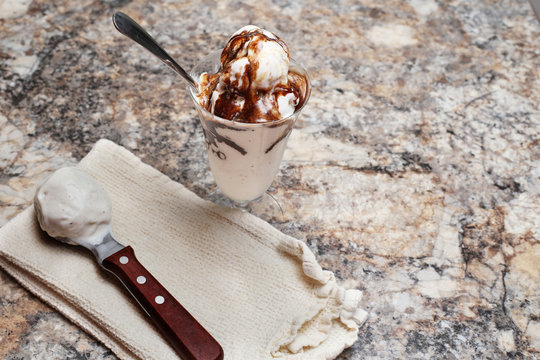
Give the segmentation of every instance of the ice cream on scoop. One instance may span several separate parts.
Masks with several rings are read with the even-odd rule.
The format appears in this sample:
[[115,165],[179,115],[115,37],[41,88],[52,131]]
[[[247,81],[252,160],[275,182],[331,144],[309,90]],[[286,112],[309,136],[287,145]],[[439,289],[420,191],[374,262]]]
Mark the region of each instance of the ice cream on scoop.
[[105,235],[111,231],[111,209],[108,197],[102,186],[93,178],[83,170],[73,167],[66,167],[58,170],[49,177],[37,190],[35,195],[34,204],[39,223],[42,229],[52,237],[68,240],[75,239],[79,242],[100,242]]
[[275,121],[292,115],[297,107],[301,106],[305,100],[307,84],[306,78],[289,67],[289,48],[277,35],[253,25],[249,25],[242,28],[232,35],[221,54],[221,67],[216,74],[203,73],[199,80],[199,93],[196,98],[203,107],[213,114],[225,119],[251,123]]

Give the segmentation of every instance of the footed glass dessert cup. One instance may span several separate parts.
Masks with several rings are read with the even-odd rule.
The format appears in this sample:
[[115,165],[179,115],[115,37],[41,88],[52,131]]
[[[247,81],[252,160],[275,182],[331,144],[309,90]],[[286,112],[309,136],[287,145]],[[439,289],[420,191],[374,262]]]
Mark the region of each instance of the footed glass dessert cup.
[[[249,123],[225,119],[214,115],[201,106],[196,96],[195,89],[189,87],[189,92],[194,102],[198,112],[206,142],[209,165],[215,181],[221,192],[238,205],[242,206],[261,197],[271,185],[279,169],[289,136],[297,119],[310,96],[311,85],[306,70],[290,58],[290,69],[294,69],[298,73],[306,77],[306,86],[303,104],[297,108],[293,114],[285,118],[271,122]],[[204,58],[192,69],[191,76],[197,80],[203,72],[214,73],[220,68],[220,51],[215,51]]]

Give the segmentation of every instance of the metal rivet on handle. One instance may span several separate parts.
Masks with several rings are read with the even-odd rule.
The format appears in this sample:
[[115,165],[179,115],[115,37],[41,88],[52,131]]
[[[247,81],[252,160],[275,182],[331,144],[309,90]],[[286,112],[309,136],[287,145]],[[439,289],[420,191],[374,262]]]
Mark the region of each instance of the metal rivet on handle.
[[129,260],[130,259],[126,256],[121,256],[119,259],[120,263],[123,264],[127,264]]
[[162,296],[156,296],[155,298],[155,302],[158,304],[163,304],[164,302],[164,297]]
[[146,282],[146,278],[143,276],[138,276],[136,280],[137,280],[137,283],[142,284],[144,284]]

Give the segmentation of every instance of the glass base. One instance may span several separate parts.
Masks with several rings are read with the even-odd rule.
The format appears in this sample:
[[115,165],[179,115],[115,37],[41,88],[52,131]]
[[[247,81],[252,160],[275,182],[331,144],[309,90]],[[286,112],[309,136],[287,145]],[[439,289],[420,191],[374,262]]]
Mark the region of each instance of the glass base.
[[207,199],[215,204],[229,208],[236,209],[253,214],[264,219],[276,218],[280,218],[284,216],[283,209],[276,197],[267,191],[259,197],[250,201],[236,201],[231,199],[221,192],[222,191],[218,189],[208,194]]

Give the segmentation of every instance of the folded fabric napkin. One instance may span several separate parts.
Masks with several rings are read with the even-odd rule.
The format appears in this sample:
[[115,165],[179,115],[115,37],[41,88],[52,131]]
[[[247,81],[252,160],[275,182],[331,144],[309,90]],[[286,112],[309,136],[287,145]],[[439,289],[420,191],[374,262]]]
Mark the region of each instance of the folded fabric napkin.
[[[332,272],[323,270],[308,247],[301,241],[285,235],[255,216],[237,210],[220,207],[202,199],[140,160],[125,149],[107,140],[100,140],[79,165],[102,184],[111,199],[113,220],[113,234],[120,243],[132,246],[141,262],[188,310],[222,344],[226,359],[333,359],[356,340],[359,328],[368,314],[358,307],[362,293],[354,289],[346,290],[337,284]],[[41,231],[31,206],[0,229],[0,266],[28,289],[103,343],[122,359],[178,359],[177,355],[151,324],[147,317],[116,279],[101,269],[90,252],[83,248],[59,243],[49,238]]]

